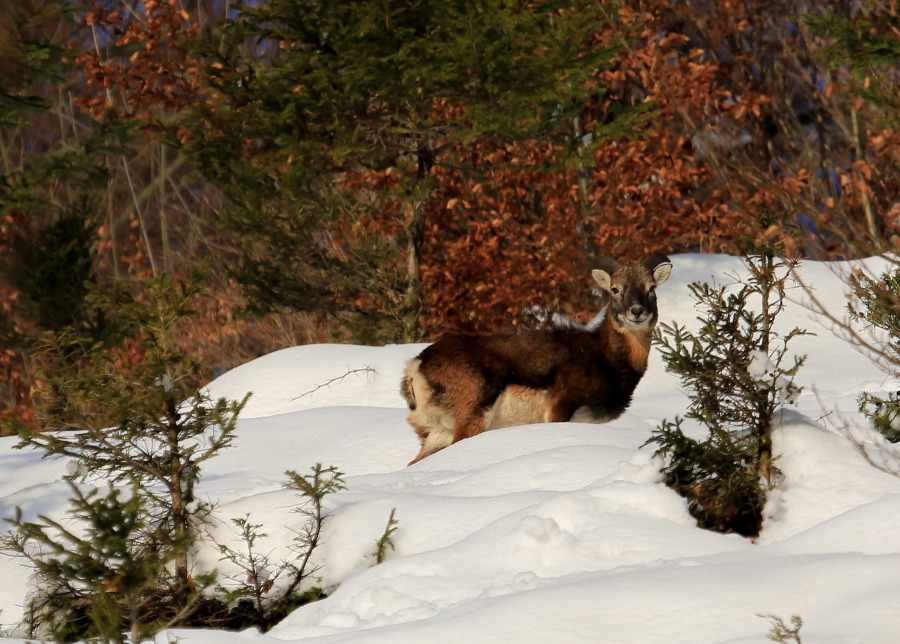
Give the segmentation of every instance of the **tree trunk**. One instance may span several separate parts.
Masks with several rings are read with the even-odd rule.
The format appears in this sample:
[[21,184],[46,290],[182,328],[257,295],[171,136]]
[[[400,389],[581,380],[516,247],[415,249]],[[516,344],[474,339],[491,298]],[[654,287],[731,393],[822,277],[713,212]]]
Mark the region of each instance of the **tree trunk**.
[[[579,223],[576,227],[576,234],[581,242],[583,255],[590,266],[596,266],[598,254],[594,248],[593,235],[594,227],[591,217],[591,210],[590,206],[592,189],[589,167],[579,162],[576,168],[576,175],[577,179]],[[573,132],[575,146],[582,145],[585,133],[583,117],[579,114],[573,118]]]
[[181,429],[179,425],[180,417],[173,397],[167,399],[167,437],[169,453],[168,470],[170,505],[169,509],[172,525],[172,535],[175,543],[174,574],[176,582],[175,595],[175,603],[180,608],[187,606],[189,577],[188,562],[188,545],[190,541],[190,519],[187,506],[184,477],[185,464],[180,449]]
[[418,323],[422,302],[422,292],[420,266],[421,258],[421,250],[424,238],[426,205],[426,199],[416,197],[411,204],[412,215],[406,229],[407,233],[407,285],[403,300],[402,315],[403,333],[405,341],[414,341],[422,338]]
[[434,164],[435,152],[427,143],[419,143],[417,150],[417,174],[416,181],[410,193],[410,219],[406,227],[407,239],[407,287],[404,296],[401,314],[402,314],[403,336],[406,341],[415,341],[421,339],[422,334],[418,324],[422,306],[421,263],[421,253],[424,240],[427,203],[431,191],[430,172]]
[[759,428],[760,432],[757,438],[757,472],[767,485],[771,485],[772,481],[772,431],[771,422],[767,422],[764,426]]
[[[875,215],[868,192],[868,184],[861,170],[856,170],[860,183],[865,185],[861,190],[861,197],[866,223],[866,230],[870,238],[869,243],[871,248],[880,249],[880,234],[878,225],[876,221]],[[858,110],[851,106],[851,123],[853,142],[857,160],[860,161],[864,160],[862,145],[862,135],[859,122]],[[870,254],[869,249],[863,248],[856,251],[864,255]]]
[[172,481],[173,487],[171,496],[173,529],[177,550],[175,560],[175,576],[179,587],[179,591],[183,591],[185,596],[189,579],[188,570],[187,541],[189,529],[189,523],[186,514],[183,491],[179,488],[182,484],[182,476],[173,473]]
[[[775,317],[780,309],[780,302],[773,302],[773,291],[777,278],[775,271],[774,251],[770,246],[760,250],[759,266],[758,271],[762,311],[762,329],[760,350],[768,357],[770,351],[772,335],[772,325]],[[765,480],[767,485],[771,485],[772,441],[772,426],[775,409],[766,393],[764,399],[760,401],[757,414],[761,423],[757,440],[757,472]]]

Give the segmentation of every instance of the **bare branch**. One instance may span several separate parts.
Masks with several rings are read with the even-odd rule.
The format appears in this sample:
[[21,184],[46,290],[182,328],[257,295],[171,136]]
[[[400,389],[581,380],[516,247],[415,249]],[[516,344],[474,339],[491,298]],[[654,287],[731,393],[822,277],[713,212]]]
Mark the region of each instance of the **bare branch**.
[[324,388],[329,387],[333,384],[342,382],[346,378],[351,375],[364,373],[366,374],[375,373],[375,370],[371,366],[367,365],[363,368],[353,369],[348,368],[344,374],[330,379],[316,386],[312,389],[301,394],[291,399],[291,401],[294,401],[304,397],[309,396]]

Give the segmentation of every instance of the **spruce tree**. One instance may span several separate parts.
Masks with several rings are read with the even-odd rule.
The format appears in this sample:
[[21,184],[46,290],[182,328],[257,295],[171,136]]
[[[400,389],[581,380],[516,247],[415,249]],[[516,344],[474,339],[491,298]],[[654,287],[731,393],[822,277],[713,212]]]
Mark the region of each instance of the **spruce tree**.
[[67,93],[76,53],[64,35],[74,28],[75,7],[65,2],[51,2],[11,7],[0,30],[3,72],[0,76],[0,126],[3,130],[0,162],[0,278],[17,290],[15,311],[6,315],[0,310],[0,345],[6,350],[26,351],[32,338],[28,330],[60,332],[67,325],[81,326],[80,330],[101,339],[103,330],[95,325],[97,313],[88,306],[88,285],[96,280],[97,211],[109,185],[108,155],[124,151],[132,126],[112,117],[95,123],[72,113],[64,123],[60,114],[53,114],[53,96]]
[[792,403],[801,391],[793,380],[806,357],[790,355],[787,343],[806,332],[797,327],[783,334],[773,326],[784,306],[787,283],[787,261],[776,258],[772,248],[764,248],[760,254],[746,257],[749,276],[732,288],[695,282],[689,285],[696,307],[705,312],[695,333],[677,324],[660,324],[655,334],[668,371],[679,375],[690,401],[685,418],[704,428],[708,434],[702,439],[691,438],[682,430],[684,419],[664,420],[649,440],[668,461],[663,469],[666,483],[688,500],[688,508],[702,527],[754,537],[760,532],[767,489],[776,483],[777,470],[772,457],[772,435],[782,405]]
[[[877,279],[861,273],[851,275],[851,284],[861,307],[850,305],[851,316],[856,320],[883,333],[888,341],[878,344],[879,350],[874,358],[895,383],[900,382],[900,268],[895,268],[890,272],[886,272]],[[900,442],[900,392],[896,391],[879,394],[863,391],[858,398],[859,410],[871,420],[874,428],[892,442]]]
[[[180,322],[192,313],[189,302],[200,292],[200,275],[187,282],[166,276],[144,282],[145,291],[135,298],[119,289],[96,299],[96,304],[122,329],[132,333],[131,352],[111,351],[70,328],[44,337],[37,356],[36,374],[42,384],[34,404],[41,431],[19,426],[20,448],[34,447],[49,455],[70,456],[75,466],[74,482],[89,483],[104,482],[134,491],[141,504],[141,534],[150,538],[139,545],[170,565],[172,573],[156,577],[156,590],[167,595],[172,614],[184,613],[197,589],[191,575],[189,552],[197,537],[197,527],[211,509],[194,494],[203,464],[232,443],[237,417],[246,401],[213,400],[199,385],[199,361],[174,349],[170,339]],[[75,514],[86,509],[90,497],[75,496]]]
[[110,486],[102,496],[98,488],[78,484],[75,476],[66,476],[66,481],[73,493],[67,519],[60,521],[41,515],[32,521],[25,520],[20,511],[8,521],[13,529],[0,540],[3,548],[28,560],[41,580],[40,588],[32,594],[24,609],[30,637],[50,637],[57,641],[68,641],[88,637],[104,642],[140,642],[169,622],[171,608],[164,605],[161,582],[168,577],[167,568],[172,562],[171,555],[185,545],[171,541],[171,535],[162,524],[148,519],[148,504],[134,485],[123,495],[123,489]]
[[879,3],[871,3],[852,18],[831,8],[821,12],[812,12],[803,18],[816,34],[827,37],[829,41],[822,51],[823,56],[831,66],[848,66],[856,81],[852,90],[868,102],[886,108],[887,113],[893,115],[894,126],[900,110],[900,93],[894,81],[897,65],[900,60],[900,41],[896,36],[896,30],[900,24],[900,18],[895,7]]
[[319,598],[323,592],[318,588],[303,588],[304,583],[319,569],[311,563],[313,554],[322,542],[322,532],[328,516],[324,506],[325,499],[330,495],[345,489],[343,474],[334,467],[325,467],[317,463],[306,476],[289,470],[284,487],[298,492],[300,503],[293,510],[303,517],[303,526],[296,534],[290,547],[293,557],[277,563],[271,561],[268,555],[257,550],[257,542],[267,536],[261,529],[264,525],[251,523],[250,515],[230,520],[240,531],[241,551],[219,543],[221,560],[228,560],[240,573],[227,577],[229,589],[221,588],[226,602],[235,607],[233,612],[246,615],[247,621],[267,631],[298,606]]

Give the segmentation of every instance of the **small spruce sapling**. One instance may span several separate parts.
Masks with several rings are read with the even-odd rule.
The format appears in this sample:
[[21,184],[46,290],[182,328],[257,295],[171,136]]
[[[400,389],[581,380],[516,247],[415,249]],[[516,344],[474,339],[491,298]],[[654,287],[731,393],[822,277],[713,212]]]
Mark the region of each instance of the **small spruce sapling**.
[[[888,341],[882,349],[883,355],[878,356],[878,362],[896,382],[900,381],[900,267],[889,273],[884,273],[878,280],[858,272],[851,276],[851,286],[863,308],[857,308],[851,305],[850,312],[853,319],[880,330],[887,334]],[[859,410],[871,420],[875,429],[881,433],[890,441],[894,443],[900,442],[900,390],[879,395],[863,391],[858,398]]]
[[776,319],[784,307],[788,262],[775,257],[771,248],[745,259],[750,275],[734,289],[695,282],[689,286],[697,307],[705,312],[695,333],[680,325],[661,324],[655,333],[667,370],[680,376],[691,402],[685,417],[707,428],[707,437],[701,441],[688,437],[682,429],[683,418],[664,420],[647,442],[668,459],[663,471],[667,484],[687,499],[689,510],[703,528],[755,537],[761,528],[766,489],[774,484],[777,472],[772,459],[772,430],[781,406],[795,401],[801,390],[793,381],[806,356],[789,359],[788,342],[806,331],[795,328],[783,335],[773,327]]
[[14,518],[7,520],[14,528],[0,540],[3,549],[23,557],[32,565],[42,582],[41,590],[30,598],[26,607],[26,620],[31,637],[47,635],[57,641],[67,641],[88,635],[103,642],[140,642],[165,625],[166,619],[152,607],[159,598],[157,590],[171,560],[165,553],[175,551],[181,546],[170,541],[172,535],[159,524],[147,520],[146,504],[135,484],[127,494],[111,486],[102,497],[98,489],[79,486],[71,475],[65,479],[73,493],[67,520],[59,521],[40,514],[34,521],[26,521],[18,509]]
[[303,580],[316,571],[309,569],[310,560],[314,550],[319,546],[327,516],[324,506],[324,501],[327,496],[345,489],[343,474],[334,467],[324,467],[318,463],[311,468],[311,475],[304,476],[292,470],[285,473],[288,479],[284,486],[288,489],[298,492],[303,502],[294,511],[306,518],[303,527],[297,532],[293,542],[292,551],[298,555],[296,564],[291,564],[290,569],[292,580],[288,587],[288,594],[294,592]]
[[[235,616],[247,618],[255,625],[266,630],[273,626],[295,607],[318,598],[319,592],[316,588],[304,593],[298,592],[302,582],[318,570],[309,566],[312,554],[321,543],[321,533],[328,515],[324,509],[324,501],[327,496],[344,489],[343,474],[332,467],[326,468],[317,463],[309,475],[304,476],[294,471],[287,472],[288,478],[285,487],[299,492],[303,502],[294,510],[306,518],[303,528],[297,533],[291,548],[297,558],[274,563],[271,559],[271,552],[260,552],[257,542],[269,536],[260,530],[264,525],[251,523],[249,515],[230,520],[239,532],[238,540],[244,547],[240,551],[222,543],[218,545],[222,561],[229,561],[239,573],[225,576],[231,583],[231,589],[220,588],[227,602],[236,606],[231,610]],[[383,562],[388,548],[393,549],[392,537],[397,529],[396,508],[391,510],[383,535],[377,540],[373,556],[379,564]],[[286,577],[288,582],[280,583]]]
[[199,594],[201,576],[190,574],[189,551],[197,536],[197,526],[210,510],[194,493],[202,465],[232,443],[237,417],[246,401],[212,400],[198,384],[199,361],[176,350],[169,339],[177,324],[193,312],[188,304],[202,290],[199,274],[190,281],[179,281],[166,276],[144,282],[143,299],[132,298],[119,291],[97,301],[121,329],[132,329],[136,339],[130,357],[83,339],[71,328],[46,337],[38,354],[37,377],[45,385],[38,391],[35,407],[42,431],[35,432],[18,426],[21,439],[18,448],[35,447],[50,455],[72,457],[77,481],[89,483],[99,481],[135,489],[142,500],[143,533],[152,541],[140,546],[151,551],[172,570],[156,577],[157,591],[169,598],[165,613],[182,619]]
[[269,553],[260,552],[257,546],[259,540],[264,539],[269,535],[260,531],[262,524],[251,523],[249,515],[231,521],[239,529],[243,550],[238,551],[224,544],[218,544],[222,560],[231,562],[242,574],[227,576],[233,587],[224,591],[226,601],[236,603],[235,612],[244,614],[249,621],[263,629],[269,629],[296,607],[319,597],[320,591],[314,588],[301,593],[302,583],[318,570],[310,567],[312,555],[321,542],[323,528],[328,516],[324,508],[324,501],[329,495],[344,489],[343,474],[335,468],[315,464],[310,475],[302,475],[294,471],[286,472],[288,479],[283,486],[300,493],[301,503],[293,510],[304,517],[304,525],[297,533],[290,548],[295,558],[273,564]]
[[800,631],[803,625],[802,619],[798,616],[791,616],[791,626],[787,625],[782,618],[774,615],[768,615],[760,614],[758,616],[769,620],[771,626],[767,636],[770,641],[776,642],[782,644],[803,644],[800,635]]
[[398,528],[399,523],[396,517],[396,508],[392,508],[384,531],[381,537],[377,540],[375,552],[373,554],[377,564],[383,563],[386,558],[388,549],[394,550],[393,536]]
[[236,550],[224,544],[218,544],[221,556],[219,561],[228,561],[240,571],[241,576],[230,575],[226,576],[236,586],[231,589],[219,588],[228,604],[237,603],[239,613],[249,613],[254,623],[261,628],[269,628],[269,617],[265,604],[276,581],[287,568],[286,562],[273,568],[270,561],[270,553],[259,552],[256,542],[269,536],[260,530],[262,524],[251,523],[249,514],[244,517],[235,518],[230,521],[239,530],[239,540],[243,546],[243,550]]

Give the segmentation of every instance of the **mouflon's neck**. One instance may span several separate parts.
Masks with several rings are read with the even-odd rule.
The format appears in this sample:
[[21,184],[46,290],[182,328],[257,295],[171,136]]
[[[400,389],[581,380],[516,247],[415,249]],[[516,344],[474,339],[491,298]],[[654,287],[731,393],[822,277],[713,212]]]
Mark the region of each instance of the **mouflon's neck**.
[[597,332],[600,344],[606,354],[625,362],[628,366],[639,374],[643,374],[647,367],[651,343],[652,328],[630,331],[619,326],[608,313]]

